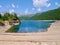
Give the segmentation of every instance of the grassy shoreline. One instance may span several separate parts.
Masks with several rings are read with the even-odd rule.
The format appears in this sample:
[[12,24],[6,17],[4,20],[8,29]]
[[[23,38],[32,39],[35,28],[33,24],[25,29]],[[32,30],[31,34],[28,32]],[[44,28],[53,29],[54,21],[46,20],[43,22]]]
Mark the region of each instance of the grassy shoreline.
[[15,25],[13,26],[9,29],[5,32],[16,33],[19,29],[19,25]]

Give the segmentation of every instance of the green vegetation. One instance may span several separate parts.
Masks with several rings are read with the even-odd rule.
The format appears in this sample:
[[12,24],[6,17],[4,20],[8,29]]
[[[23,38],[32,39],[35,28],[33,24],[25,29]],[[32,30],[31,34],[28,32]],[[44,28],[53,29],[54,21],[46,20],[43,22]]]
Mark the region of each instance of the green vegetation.
[[4,15],[0,14],[0,22],[3,21],[12,21],[13,19],[18,20],[19,20],[19,19],[16,13],[13,13],[11,14],[7,12],[6,13],[2,14]]
[[56,8],[58,9],[50,10],[45,12],[34,14],[32,17],[31,14],[29,18],[29,16],[23,16],[19,18],[22,18],[22,20],[60,20],[60,8]]
[[[18,20],[60,20],[60,8],[56,8],[58,9],[50,10],[45,12],[34,14],[28,15],[27,17],[27,15],[19,17],[21,18],[19,19],[16,13],[12,13],[12,14],[6,12],[6,13],[3,14],[5,15],[0,14],[0,22],[4,23],[2,22],[4,21],[8,21],[9,22],[15,20],[13,19]],[[13,25],[13,27],[12,27],[5,32],[17,32],[19,28],[19,25]]]
[[12,21],[14,19],[18,20],[17,14],[15,13],[9,14],[11,13],[4,13],[3,20],[6,21],[4,20]]
[[[11,25],[12,27],[5,32],[17,32],[19,28],[19,25],[14,25],[14,24],[19,23],[20,20],[19,20],[19,18],[16,13],[11,13],[11,14],[7,12],[2,15],[2,14],[0,14],[0,27],[1,25],[5,24],[4,21],[8,21],[9,24],[6,25]],[[12,26],[13,25],[13,26]]]
[[19,18],[16,13],[13,13],[11,14],[7,12],[3,14],[0,14],[0,22],[3,23],[5,22],[3,21],[8,21],[9,22],[13,21],[15,18],[15,20],[19,20]]
[[60,20],[60,8],[52,10],[45,12],[36,14],[32,17],[30,18],[33,20]]
[[19,30],[19,26],[21,25],[14,25],[14,26],[7,30],[6,32],[13,33],[17,32]]
[[[20,17],[21,20],[60,20],[60,8],[56,8],[58,9],[50,10],[45,12],[34,14],[21,16]],[[11,13],[4,13],[4,15],[0,14],[0,21],[5,20],[12,21],[10,20],[16,19],[20,19],[16,16],[18,15],[15,13],[9,14]]]

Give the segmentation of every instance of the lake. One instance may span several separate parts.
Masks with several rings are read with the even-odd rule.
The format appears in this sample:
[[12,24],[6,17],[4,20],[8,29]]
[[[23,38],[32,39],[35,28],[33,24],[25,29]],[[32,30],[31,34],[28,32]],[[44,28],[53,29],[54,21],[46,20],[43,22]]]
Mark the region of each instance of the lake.
[[35,20],[24,20],[20,22],[22,23],[21,24],[19,28],[18,32],[24,33],[31,32],[43,32],[47,31],[47,28],[55,21],[47,21]]

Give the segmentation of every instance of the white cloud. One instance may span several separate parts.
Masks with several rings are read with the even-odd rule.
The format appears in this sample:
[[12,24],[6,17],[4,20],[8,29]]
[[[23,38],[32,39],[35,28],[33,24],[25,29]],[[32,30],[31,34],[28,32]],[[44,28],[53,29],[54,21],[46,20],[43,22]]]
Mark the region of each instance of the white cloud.
[[2,5],[0,5],[0,8],[2,8]]
[[41,9],[39,8],[36,10],[39,12],[41,12]]
[[50,3],[46,6],[49,7],[51,6],[51,3]]
[[18,8],[20,6],[18,5],[12,4],[10,5],[14,8]]
[[57,1],[56,3],[55,1],[55,5],[58,5]]
[[36,8],[32,8],[33,12],[35,9]]
[[14,4],[10,5],[14,8],[15,8],[15,5]]
[[[48,3],[49,2],[49,0],[33,0],[33,5],[34,5],[34,7],[36,7],[36,8],[47,7],[47,5],[50,6],[50,3]],[[49,4],[49,5],[48,4]]]
[[13,13],[14,11],[14,9],[12,9],[8,11],[10,12],[8,13]]
[[28,9],[26,9],[25,12],[25,14],[28,14]]
[[55,5],[59,7],[60,7],[60,4],[57,2],[55,2]]

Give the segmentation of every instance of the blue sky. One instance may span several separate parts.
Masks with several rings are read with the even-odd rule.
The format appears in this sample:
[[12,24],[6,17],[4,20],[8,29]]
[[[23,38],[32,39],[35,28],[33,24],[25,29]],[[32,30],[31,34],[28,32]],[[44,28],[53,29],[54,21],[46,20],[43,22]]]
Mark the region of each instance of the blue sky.
[[60,0],[0,0],[0,12],[10,12],[10,13],[14,12],[20,14],[30,14],[34,13],[41,12],[54,9],[60,7]]

